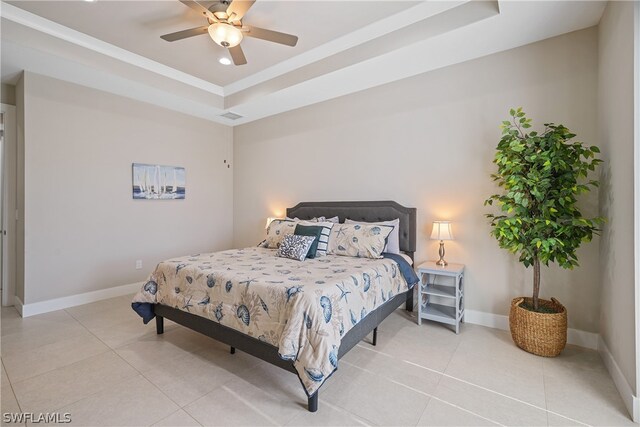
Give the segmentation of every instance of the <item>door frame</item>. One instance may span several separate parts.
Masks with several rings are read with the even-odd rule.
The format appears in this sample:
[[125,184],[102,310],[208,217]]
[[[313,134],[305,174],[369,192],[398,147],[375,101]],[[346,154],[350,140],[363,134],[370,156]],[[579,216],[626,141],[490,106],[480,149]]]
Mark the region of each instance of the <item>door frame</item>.
[[640,422],[640,75],[640,2],[634,1],[634,8],[634,114],[634,201],[634,241],[635,263],[635,331],[636,375],[635,393],[632,418],[636,422]]
[[[10,183],[15,186],[15,177],[10,177],[9,173],[15,174],[16,168],[17,143],[16,114],[16,107],[12,105],[0,103],[0,110],[4,115],[4,142],[2,145],[2,164],[1,171],[2,175],[0,193],[0,197],[2,197],[2,221],[1,228],[5,233],[1,236],[2,246],[2,278],[2,291],[1,300],[2,306],[9,306],[14,305],[16,289],[15,288],[16,261],[15,238],[16,234],[15,213],[9,210],[10,200],[10,196],[15,197],[15,187],[13,192],[10,191]],[[14,163],[12,166],[10,162]]]

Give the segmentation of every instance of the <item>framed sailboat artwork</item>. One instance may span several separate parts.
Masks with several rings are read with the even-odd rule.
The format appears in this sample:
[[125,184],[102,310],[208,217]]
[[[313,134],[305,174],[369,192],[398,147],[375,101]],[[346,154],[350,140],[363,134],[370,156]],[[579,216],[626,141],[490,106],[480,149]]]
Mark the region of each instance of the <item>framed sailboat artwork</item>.
[[132,163],[133,199],[162,200],[181,199],[185,199],[185,192],[186,188],[185,179],[185,168],[182,167]]

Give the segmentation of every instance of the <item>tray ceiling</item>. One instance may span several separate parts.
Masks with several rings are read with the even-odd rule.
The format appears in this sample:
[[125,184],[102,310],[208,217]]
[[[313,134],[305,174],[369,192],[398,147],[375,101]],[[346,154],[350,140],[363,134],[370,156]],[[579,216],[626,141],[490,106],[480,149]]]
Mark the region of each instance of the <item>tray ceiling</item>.
[[[171,43],[160,39],[160,35],[207,24],[206,20],[195,11],[176,0],[154,1],[53,1],[12,1],[8,3],[65,26],[220,86],[225,86],[358,29],[415,5],[420,2],[398,1],[283,1],[258,0],[243,19],[245,23],[255,26],[298,35],[299,41],[296,47],[289,47],[256,39],[247,38],[241,43],[249,64],[236,67],[222,65],[217,61],[222,57],[228,57],[227,51],[213,42],[207,34]],[[213,2],[201,2],[206,6]]]
[[[296,34],[300,37],[299,45],[292,49],[252,38],[242,42],[249,64],[237,67],[220,65],[217,60],[226,53],[205,35],[172,43],[161,40],[159,35],[203,24],[199,15],[177,0],[155,1],[77,1],[24,1],[0,2],[2,82],[14,84],[23,70],[41,74],[164,107],[183,113],[234,126],[502,51],[598,24],[606,5],[605,1],[542,1],[464,0],[407,2],[401,1],[282,1],[258,0],[245,17],[248,24]],[[236,121],[225,116],[229,111],[239,115]]]

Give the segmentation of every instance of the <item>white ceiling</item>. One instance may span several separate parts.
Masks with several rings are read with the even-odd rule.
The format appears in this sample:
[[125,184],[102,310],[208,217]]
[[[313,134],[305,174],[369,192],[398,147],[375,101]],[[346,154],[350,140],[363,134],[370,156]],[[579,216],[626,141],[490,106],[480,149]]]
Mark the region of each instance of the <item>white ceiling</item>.
[[57,23],[130,51],[220,86],[224,86],[374,22],[415,5],[418,1],[286,1],[258,0],[245,16],[243,23],[300,36],[297,46],[291,47],[247,37],[241,43],[249,64],[240,66],[226,66],[219,63],[218,58],[229,56],[227,50],[215,44],[207,34],[170,43],[160,39],[160,35],[205,25],[207,20],[197,12],[176,0],[152,1],[51,1],[9,1],[8,3]]
[[[1,76],[3,82],[14,82],[20,71],[25,70],[95,88],[233,126],[476,58],[595,25],[600,21],[606,1],[536,1],[474,0],[401,2],[393,0],[380,2],[360,1],[282,1],[258,0],[246,17],[246,23],[297,34],[301,40],[295,49],[257,40],[246,40],[243,45],[249,64],[239,67],[218,65],[220,50],[206,35],[172,43],[164,42],[158,35],[200,25],[199,16],[178,1],[137,1],[117,2],[98,0],[92,3],[77,1],[0,2],[1,28]],[[220,117],[227,110],[244,116],[235,121]]]

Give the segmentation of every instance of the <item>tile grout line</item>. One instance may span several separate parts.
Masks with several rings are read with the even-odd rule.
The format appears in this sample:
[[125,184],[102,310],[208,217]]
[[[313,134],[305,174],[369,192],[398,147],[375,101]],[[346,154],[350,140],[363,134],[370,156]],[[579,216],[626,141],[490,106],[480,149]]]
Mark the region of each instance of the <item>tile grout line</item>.
[[[461,343],[461,338],[458,342],[447,363],[443,370],[443,374],[447,369],[451,363],[455,354],[458,350]],[[435,386],[435,391],[439,387],[443,377],[442,375],[438,375],[438,380]],[[428,403],[421,415],[421,419],[423,417],[426,412],[428,408]],[[442,399],[440,399],[434,396],[431,398],[442,401]],[[487,419],[488,421],[496,423],[495,421]],[[461,409],[465,411],[467,411],[463,408],[459,408]],[[479,416],[483,419],[485,417]]]
[[[430,398],[441,402],[448,405],[456,408],[480,418],[495,424],[502,427],[506,427],[506,426],[496,421],[476,413],[453,403],[433,395],[428,394],[419,390],[405,385],[406,387],[415,391],[415,392],[430,396]],[[389,380],[399,385],[404,385],[394,380]],[[425,410],[426,412],[426,407]]]
[[[533,404],[488,388],[451,375],[407,360],[401,360],[403,362],[434,373],[466,384],[498,395],[545,412],[561,417],[584,426],[591,426],[588,424],[572,418]],[[389,354],[368,348],[359,344],[357,345],[365,349],[382,355],[389,358],[396,359],[395,357]],[[546,400],[546,392],[545,394],[545,402]]]
[[[192,418],[200,425],[203,425],[193,417],[185,408],[189,405],[217,389],[225,387],[232,380],[231,378],[227,381],[204,394],[185,404],[186,405],[181,405],[170,397],[149,378],[143,373],[125,359],[117,352],[117,348],[113,348],[99,338],[85,325],[78,319],[70,313],[67,313],[73,318],[92,335],[106,346],[124,362],[132,368],[142,377],[155,387],[159,391],[179,408],[175,411],[165,417],[165,418],[180,410],[184,410],[187,415]],[[195,355],[207,351],[204,349],[193,354]],[[152,425],[163,420],[164,418],[157,420],[150,425]],[[169,333],[172,331],[167,331],[164,333]],[[98,392],[90,395],[91,396],[100,392]],[[77,401],[72,403],[79,402]]]
[[[219,389],[224,388],[231,382],[235,379],[234,378],[230,378],[223,382],[212,389],[206,392],[202,395],[192,400],[184,405],[180,406],[180,409],[183,409],[187,414],[193,418],[190,412],[187,411],[186,407],[215,391]],[[194,356],[198,356],[202,353],[206,352],[208,350],[204,349],[199,351],[191,354]],[[258,367],[257,365],[248,370],[252,370]],[[237,374],[233,373],[234,377]],[[198,423],[201,425],[203,424]]]
[[[71,367],[74,365],[82,362],[89,359],[100,356],[107,353],[114,351],[110,349],[106,351],[95,355],[93,355],[88,357],[70,364],[59,367],[26,379],[15,382],[18,383],[34,379],[60,369]],[[85,399],[83,398],[72,402],[71,404],[78,402],[80,400]],[[92,393],[84,397],[88,397],[93,395],[97,393]],[[54,411],[61,409],[61,408],[53,408]],[[17,395],[16,398],[17,401]]]
[[543,371],[542,369],[543,388],[545,400],[545,406],[547,409],[547,424],[549,427],[549,412],[548,408],[549,408],[547,396],[547,392],[546,381],[545,376],[546,378],[545,371],[545,364],[543,359],[542,363]]
[[[129,366],[135,371],[143,378],[151,384],[163,395],[172,402],[180,409],[183,409],[180,405],[163,392],[160,388],[151,381],[141,372],[137,368],[132,365],[126,360],[113,348],[107,344],[103,341],[97,336],[85,325],[79,320],[65,309],[64,311],[66,312],[93,336],[97,339],[103,344],[120,359]],[[90,394],[65,406],[68,406],[73,404],[104,391],[105,390],[101,390]],[[127,378],[118,383],[113,385],[112,387],[118,386],[131,378]],[[155,421],[149,425],[152,425],[156,423],[162,421],[163,418]]]
[[[222,385],[221,388],[230,394],[238,400],[260,415],[275,426],[279,426],[280,424],[274,420],[272,418],[245,399],[237,393],[230,389],[226,385]],[[289,421],[290,421],[294,418],[292,417]]]
[[[143,373],[121,356],[117,351],[118,348],[112,348],[101,340],[96,335],[96,338],[105,344],[121,359],[128,365],[132,367],[136,372],[161,392],[164,396],[177,405],[179,409],[174,412],[174,413],[180,410],[184,410],[187,415],[192,418],[200,425],[202,426],[185,408],[189,405],[210,393],[217,389],[223,387],[233,379],[231,378],[213,389],[185,404],[181,405],[170,397],[149,378]],[[188,352],[194,356],[195,356],[206,351],[206,349],[204,349],[192,353]],[[170,333],[179,329],[177,328],[172,328],[172,330],[168,330],[163,333]],[[78,320],[79,323],[95,336],[87,327]],[[159,420],[154,423],[156,423],[163,420]],[[181,324],[176,326],[181,327]],[[172,414],[169,414],[166,418]],[[129,343],[128,345],[134,343]]]
[[177,410],[168,415],[160,420],[155,422],[156,423],[149,425],[152,426],[153,426],[158,423],[163,421],[180,411],[182,411],[186,413],[189,418],[190,418],[200,426],[202,426],[202,424],[196,420],[193,416],[184,410],[184,409],[181,408]]
[[[445,373],[442,373],[441,375],[460,382],[467,384],[485,391],[487,391],[512,400],[517,402],[548,413],[553,413],[553,414],[585,426],[590,426],[589,424],[582,422],[572,418],[538,406],[514,397],[505,394],[488,388],[468,381]],[[429,371],[438,372],[427,367],[405,360],[403,360],[404,362]]]
[[[62,368],[67,368],[92,358],[100,356],[107,353],[111,352],[115,353],[115,351],[98,339],[101,342],[107,347],[107,350],[97,354],[90,356],[67,365],[60,366],[39,374],[32,377],[26,378],[15,382],[18,383],[34,379]],[[90,394],[61,407],[55,408],[51,411],[56,411],[61,409],[66,406],[76,403],[86,398],[94,395],[100,392],[100,391]],[[81,326],[86,329],[89,333],[95,337],[86,327],[73,316],[69,313],[66,313],[70,316]],[[14,395],[19,406],[22,412],[22,407],[14,391]],[[11,384],[13,392],[13,383],[9,378],[9,383]],[[127,380],[123,380],[122,382],[118,383],[119,384]],[[62,311],[67,311],[63,309]],[[3,365],[4,367],[4,360]]]
[[0,358],[0,362],[5,372],[6,377],[14,397],[20,411],[23,412],[22,407],[20,403],[17,398],[17,396],[13,387],[13,385],[10,379],[9,378],[4,362],[5,361]]
[[[351,363],[345,361],[345,363],[370,374],[384,378],[393,383],[428,397],[439,401],[448,405],[456,408],[485,420],[502,427],[507,427],[502,424],[466,409],[457,405],[435,396],[407,385],[394,380],[388,377],[380,375],[376,373],[365,368],[359,367]],[[424,413],[425,407],[422,413]]]
[[351,412],[344,408],[332,404],[323,399],[319,399],[319,402],[321,402],[323,406],[325,405],[335,410],[343,411],[344,412],[351,416],[352,416],[353,420],[360,424],[366,427],[371,427],[373,426],[364,422],[359,419],[360,418],[365,419],[362,417],[358,416],[358,415]]
[[[323,405],[326,404],[331,407],[340,409],[340,410],[344,411],[350,415],[354,417],[360,418],[372,424],[364,424],[361,422],[362,425],[366,425],[370,427],[372,426],[376,426],[378,425],[369,419],[363,416],[358,415],[341,406],[338,404],[332,404],[328,403],[325,399],[320,399],[319,397],[319,402],[323,402]],[[345,362],[343,363],[350,364],[349,362]]]
[[[11,384],[15,383],[19,383],[28,380],[32,379],[51,372],[58,369],[74,365],[76,363],[87,359],[107,352],[108,350],[95,354],[66,365],[62,365],[48,370],[40,373],[33,376],[27,377],[16,381],[11,379],[5,365],[5,371],[9,380]],[[48,345],[52,345],[57,342],[51,342],[53,343],[39,345],[35,347],[28,349],[27,351],[23,350],[18,353],[23,353],[33,351],[39,349]],[[87,329],[82,323],[64,309],[48,313],[54,313],[58,311],[64,311],[68,315],[80,326],[85,329]],[[79,335],[72,335],[67,336],[62,340],[79,337]],[[9,336],[19,334],[23,334],[23,332],[16,332],[5,336]],[[105,346],[109,349],[111,348],[105,344]],[[47,313],[41,313],[44,314],[49,314]]]

